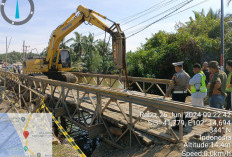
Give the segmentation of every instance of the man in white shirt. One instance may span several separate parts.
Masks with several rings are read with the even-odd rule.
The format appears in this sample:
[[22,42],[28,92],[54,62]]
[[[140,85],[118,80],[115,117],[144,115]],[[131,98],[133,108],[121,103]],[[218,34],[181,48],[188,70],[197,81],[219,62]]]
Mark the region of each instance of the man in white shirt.
[[195,75],[190,79],[189,84],[191,86],[192,98],[192,105],[195,106],[204,107],[204,99],[207,95],[207,88],[205,82],[206,78],[205,74],[201,70],[201,65],[197,63],[193,65],[193,71]]

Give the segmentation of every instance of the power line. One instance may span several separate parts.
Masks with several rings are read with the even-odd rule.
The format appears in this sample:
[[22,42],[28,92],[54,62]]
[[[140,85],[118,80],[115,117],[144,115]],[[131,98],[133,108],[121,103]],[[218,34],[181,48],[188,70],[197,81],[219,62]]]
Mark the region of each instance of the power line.
[[139,23],[124,30],[125,31],[129,30],[142,24],[144,24],[144,23],[149,21],[155,18],[156,17],[160,16],[161,15],[174,9],[176,9],[176,7],[181,6],[179,5],[187,3],[185,2],[189,0],[187,0],[183,2],[182,2],[177,5],[162,12],[154,16]]
[[[186,2],[187,1],[189,0],[186,0],[182,2],[162,12],[156,15],[141,22],[135,25],[125,29],[124,31],[130,30],[131,29],[135,27],[137,27],[142,24],[144,24],[144,23],[149,21],[156,17],[160,16],[165,13],[174,9],[180,5]],[[144,16],[148,14],[158,10],[162,8],[162,6],[160,6],[157,10],[151,11],[141,15],[140,16],[135,18],[131,20],[126,23],[122,24],[123,25],[127,24],[128,23],[138,19],[139,18]],[[170,4],[172,4],[169,2],[175,2],[172,0],[169,1],[163,4],[165,7]],[[96,33],[95,37],[100,36],[104,34],[104,32],[101,32],[97,34]]]
[[[144,10],[134,14],[121,19],[117,21],[118,23],[125,22],[128,20],[131,20],[129,19],[133,18],[138,15],[145,12],[150,10],[155,7],[156,7],[161,4],[165,2],[167,0],[165,0],[159,3],[157,3],[148,8]],[[88,31],[84,32],[83,33],[83,34],[88,33],[90,32]],[[97,30],[99,30],[97,28],[92,31]],[[175,0],[171,0],[169,1],[173,1]]]
[[[170,1],[165,0],[163,1],[155,4],[150,7],[149,8],[139,12],[139,13],[134,14],[124,18],[118,21],[117,23],[120,23],[122,27],[122,25],[125,25],[142,17],[155,11],[159,10],[164,7],[166,7],[166,6],[171,4],[172,3],[176,1],[172,0],[168,0]],[[95,36],[99,36],[104,34],[104,32],[100,32]],[[88,31],[87,31],[82,34],[84,34],[90,32]],[[92,31],[97,30],[99,29],[95,29]],[[166,3],[164,2],[167,1]]]
[[[148,8],[144,10],[129,16],[122,19],[117,22],[124,22],[132,18],[133,18],[138,15],[150,10],[153,9],[153,8],[158,6],[166,1],[167,0],[162,1],[161,3],[157,3]],[[173,1],[175,0],[170,0]]]
[[[189,9],[193,8],[206,2],[210,0],[205,0],[189,7],[174,14],[167,16],[165,19],[176,15],[185,11]],[[125,29],[124,31],[126,31]],[[139,29],[138,28],[138,30],[139,30]]]
[[[164,3],[166,1],[164,1],[157,5],[155,5],[151,7],[150,8],[143,11],[134,15],[133,16],[133,17],[129,19],[129,21],[122,22],[121,24],[124,25],[133,21],[139,19],[139,18],[151,13],[160,9],[164,7],[165,5],[165,7],[170,4],[176,1],[172,0],[169,0],[168,2]],[[149,11],[150,10],[152,11]],[[150,12],[147,12],[148,11]],[[139,17],[136,17],[137,16]]]
[[[193,0],[190,1],[185,4],[184,2],[185,2],[186,1],[180,3],[177,5],[169,9],[146,20],[135,25],[125,29],[124,31],[126,31],[136,27],[148,21],[165,13],[166,12],[170,11],[174,9],[176,10],[174,10],[174,11],[169,14],[168,14],[154,22],[156,23],[164,19],[174,16],[187,10],[197,6],[206,2],[210,0],[206,0],[198,3],[185,9],[178,12],[174,14],[171,13],[173,13],[187,5],[189,3],[193,1]],[[152,13],[154,8],[161,5],[161,7],[159,7],[159,9],[162,8],[162,5],[166,4],[165,6],[169,5],[174,0],[171,0],[165,3],[164,3],[165,1],[162,2],[154,5],[149,8],[144,10],[140,12],[124,18],[119,21],[123,21],[125,22],[121,24],[124,25],[138,19],[139,18],[144,16],[150,13]],[[100,36],[104,34],[104,32],[101,32],[97,34],[96,33],[95,37]],[[142,31],[147,28],[137,29],[138,31],[138,33]],[[132,36],[133,34],[137,34],[137,32],[132,34],[131,34],[128,38]],[[180,7],[176,9],[175,9],[179,5],[181,5]],[[133,17],[137,15],[138,17]],[[182,5],[180,4],[182,4],[184,3],[184,5]],[[142,14],[143,12],[144,14]],[[150,27],[149,25],[148,27]],[[150,12],[147,12],[148,11]]]
[[129,38],[143,31],[151,26],[156,23],[166,18],[170,15],[182,8],[194,0],[191,0],[187,2],[178,8],[173,11],[169,13],[157,20],[144,27],[144,28],[134,33],[127,37],[128,38]]
[[185,11],[195,7],[204,3],[210,0],[205,0],[203,1],[198,3],[187,8],[176,13],[168,17],[174,16]]

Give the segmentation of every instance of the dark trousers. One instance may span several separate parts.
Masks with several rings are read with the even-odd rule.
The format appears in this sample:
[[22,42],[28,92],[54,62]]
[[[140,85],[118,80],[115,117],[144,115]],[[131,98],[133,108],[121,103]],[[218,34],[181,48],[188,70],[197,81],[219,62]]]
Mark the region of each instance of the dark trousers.
[[[174,101],[185,102],[187,95],[187,93],[180,94],[178,93],[179,94],[172,93],[172,100]],[[179,117],[176,117],[176,126],[178,123]],[[183,115],[183,120],[185,121],[186,120],[185,115],[184,113]]]
[[187,95],[187,93],[179,94],[172,93],[172,100],[181,102],[185,102]]
[[227,92],[226,105],[226,110],[230,110],[231,108],[231,92]]

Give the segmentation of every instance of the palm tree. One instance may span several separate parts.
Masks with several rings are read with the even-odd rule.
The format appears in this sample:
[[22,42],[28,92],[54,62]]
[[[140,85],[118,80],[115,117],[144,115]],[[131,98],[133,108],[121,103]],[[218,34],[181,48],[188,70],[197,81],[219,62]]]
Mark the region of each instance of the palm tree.
[[86,70],[87,68],[89,72],[99,72],[99,68],[101,60],[101,55],[100,57],[98,50],[97,52],[96,44],[96,40],[95,42],[93,34],[89,34],[88,36],[83,36],[83,40],[82,40],[84,47],[85,52],[85,56],[84,56],[83,60],[86,64]]
[[216,11],[215,13],[211,7],[207,14],[207,18],[208,17],[211,19],[219,19],[220,17],[220,11]]
[[110,47],[109,48],[110,44],[105,42],[106,41],[100,40],[99,41],[98,39],[97,44],[96,46],[99,52],[99,54],[103,57],[105,57],[113,54],[110,53],[112,53]]
[[80,60],[82,56],[83,56],[85,52],[84,53],[82,38],[83,38],[82,35],[77,32],[74,32],[75,37],[68,40],[67,41],[67,42],[71,42],[73,43],[69,46],[73,49],[72,59],[73,57],[73,62]]
[[62,49],[69,49],[69,47],[67,45],[68,41],[65,41],[65,38],[63,38],[60,43],[59,48]]

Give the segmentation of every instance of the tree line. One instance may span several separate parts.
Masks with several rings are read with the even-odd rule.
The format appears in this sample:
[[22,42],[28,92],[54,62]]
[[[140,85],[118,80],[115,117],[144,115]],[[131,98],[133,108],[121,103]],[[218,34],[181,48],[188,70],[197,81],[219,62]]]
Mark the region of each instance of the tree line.
[[[221,42],[220,33],[221,29],[220,24],[220,12],[218,11],[214,12],[211,8],[206,14],[203,9],[201,12],[194,12],[194,17],[190,17],[188,22],[184,23],[180,22],[175,25],[176,33],[168,33],[164,31],[160,31],[152,36],[151,38],[147,39],[145,44],[144,44],[134,52],[131,51],[127,53],[127,59],[129,75],[145,77],[154,77],[164,79],[170,79],[174,72],[174,69],[171,63],[179,61],[184,61],[184,69],[191,75],[193,75],[192,68],[193,63],[199,63],[201,64],[205,61],[211,61],[213,60],[220,61],[220,46]],[[225,60],[232,58],[232,25],[231,21],[232,17],[230,14],[225,17]]]
[[[23,58],[23,53],[22,53],[15,51],[13,51],[7,54],[8,55],[4,54],[0,54],[0,62],[5,62],[7,60],[8,63],[12,64],[18,62],[22,62]],[[31,53],[30,53],[27,55],[31,57],[35,56],[39,56],[39,54]]]

